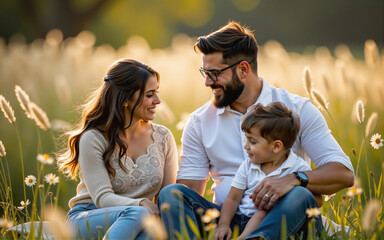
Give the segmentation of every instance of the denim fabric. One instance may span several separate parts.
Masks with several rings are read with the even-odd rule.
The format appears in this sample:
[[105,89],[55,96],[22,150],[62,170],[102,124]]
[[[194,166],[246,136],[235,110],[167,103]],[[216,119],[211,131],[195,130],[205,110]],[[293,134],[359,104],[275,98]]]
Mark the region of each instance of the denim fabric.
[[67,215],[67,220],[76,232],[76,239],[99,239],[100,234],[104,234],[104,239],[148,239],[148,235],[143,229],[142,221],[143,217],[149,214],[148,210],[146,208],[138,206],[119,206],[115,207],[97,208],[93,203],[82,203],[74,205]]
[[[251,233],[249,238],[260,237],[267,239],[280,239],[281,229],[281,218],[286,215],[287,232],[290,236],[298,232],[304,230],[308,219],[305,212],[307,208],[317,207],[317,202],[309,190],[302,187],[296,187],[278,201],[265,218],[260,225],[258,229]],[[186,216],[189,216],[195,225],[199,227],[200,233],[202,236],[202,225],[198,208],[205,210],[213,208],[220,210],[221,207],[207,200],[191,189],[181,184],[175,184],[167,186],[160,191],[158,202],[159,208],[164,203],[168,203],[171,207],[166,211],[161,211],[162,220],[171,239],[177,239],[176,232],[181,233],[181,223],[187,223]],[[236,214],[232,220],[231,225],[232,230],[237,224],[241,233],[250,218],[244,215],[240,215]],[[196,237],[188,224],[185,224],[189,235],[190,239],[196,239]],[[320,232],[322,228],[320,217],[316,221],[316,229]]]

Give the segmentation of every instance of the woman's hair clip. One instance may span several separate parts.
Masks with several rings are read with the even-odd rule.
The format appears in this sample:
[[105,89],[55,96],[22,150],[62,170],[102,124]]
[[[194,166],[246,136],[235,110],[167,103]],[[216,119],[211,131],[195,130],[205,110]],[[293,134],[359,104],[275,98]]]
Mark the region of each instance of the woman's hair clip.
[[104,81],[109,81],[108,76],[105,76],[104,79]]

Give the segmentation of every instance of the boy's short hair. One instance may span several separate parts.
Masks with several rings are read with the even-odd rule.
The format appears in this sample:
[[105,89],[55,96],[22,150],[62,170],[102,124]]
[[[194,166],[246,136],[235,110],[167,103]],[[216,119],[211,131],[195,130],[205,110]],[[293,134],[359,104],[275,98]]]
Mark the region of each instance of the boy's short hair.
[[243,122],[241,126],[242,131],[250,133],[251,128],[258,127],[260,131],[260,135],[264,138],[269,142],[277,140],[281,140],[283,143],[285,149],[288,150],[292,147],[297,137],[300,127],[300,120],[298,115],[290,110],[287,106],[280,102],[273,102],[265,106],[259,103],[255,106],[254,110],[247,115]]

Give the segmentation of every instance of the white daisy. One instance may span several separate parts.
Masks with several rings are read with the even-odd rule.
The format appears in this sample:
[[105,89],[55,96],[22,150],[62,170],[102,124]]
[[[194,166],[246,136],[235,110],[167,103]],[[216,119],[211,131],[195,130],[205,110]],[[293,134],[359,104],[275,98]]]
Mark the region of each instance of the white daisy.
[[50,155],[46,154],[38,154],[37,156],[37,160],[44,164],[48,164],[49,165],[53,164],[54,160],[53,159]]
[[313,207],[315,208],[310,208],[306,210],[306,215],[307,213],[308,218],[317,217],[321,215],[321,210],[320,212],[319,208]]
[[18,210],[22,210],[30,204],[29,198],[28,200],[27,198],[26,202],[22,201],[20,202],[21,206],[16,208],[20,209]]
[[48,174],[44,177],[46,182],[51,185],[54,185],[59,182],[59,176],[58,178],[55,174],[51,173],[49,174]]
[[328,201],[336,195],[336,193],[329,195],[325,195],[325,197],[324,201]]
[[362,188],[357,186],[352,186],[354,187],[349,188],[347,192],[347,195],[350,197],[352,197],[356,195],[360,195],[363,191],[363,189]]
[[214,209],[210,209],[206,210],[205,215],[201,218],[204,223],[208,223],[217,218],[220,216],[220,211],[216,210],[218,209],[212,208]]
[[382,147],[383,145],[384,140],[382,138],[381,140],[381,135],[377,133],[375,134],[373,134],[370,140],[371,141],[371,145],[374,149],[378,149]]
[[25,179],[24,181],[27,186],[30,187],[34,186],[36,183],[36,177],[32,175],[28,175]]

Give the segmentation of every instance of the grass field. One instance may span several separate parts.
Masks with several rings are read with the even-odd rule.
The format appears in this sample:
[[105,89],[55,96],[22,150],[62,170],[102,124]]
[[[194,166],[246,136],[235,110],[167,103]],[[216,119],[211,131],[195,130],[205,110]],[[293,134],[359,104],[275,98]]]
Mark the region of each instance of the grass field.
[[[171,46],[165,49],[151,49],[143,38],[137,37],[130,38],[125,45],[116,50],[107,45],[94,47],[95,38],[92,33],[82,32],[75,38],[63,39],[60,31],[51,31],[45,39],[38,39],[27,45],[22,36],[15,36],[9,44],[0,39],[0,90],[2,106],[6,114],[0,114],[0,160],[1,174],[0,217],[1,239],[5,230],[11,226],[35,220],[45,219],[54,221],[52,210],[57,209],[68,210],[67,202],[75,193],[76,184],[57,172],[54,156],[62,144],[58,139],[64,130],[78,121],[80,114],[76,109],[90,92],[100,86],[107,67],[118,58],[126,57],[143,61],[160,73],[160,96],[162,100],[161,108],[155,121],[168,127],[173,133],[179,146],[183,125],[189,114],[211,98],[211,91],[204,86],[204,80],[198,71],[201,64],[201,56],[193,51],[194,40],[182,34],[175,37]],[[300,54],[288,52],[277,41],[270,41],[260,46],[259,61],[259,75],[271,84],[302,96],[311,98],[314,103],[320,107],[332,133],[351,160],[355,169],[357,184],[352,188],[343,190],[332,196],[325,196],[325,203],[321,209],[321,213],[338,224],[350,226],[351,233],[322,238],[359,239],[384,239],[383,202],[384,197],[383,182],[384,166],[382,148],[384,124],[382,120],[384,112],[384,52],[378,49],[374,42],[367,40],[358,51],[364,50],[364,59],[356,59],[347,45],[341,45],[331,50],[324,47],[317,47],[313,52]],[[15,85],[20,85],[19,96],[24,90],[33,104],[34,113],[31,119],[26,115],[15,94]],[[211,198],[211,191],[207,189],[205,197]],[[35,177],[29,177],[26,184],[24,180],[31,174]],[[377,144],[371,143],[372,135]]]

